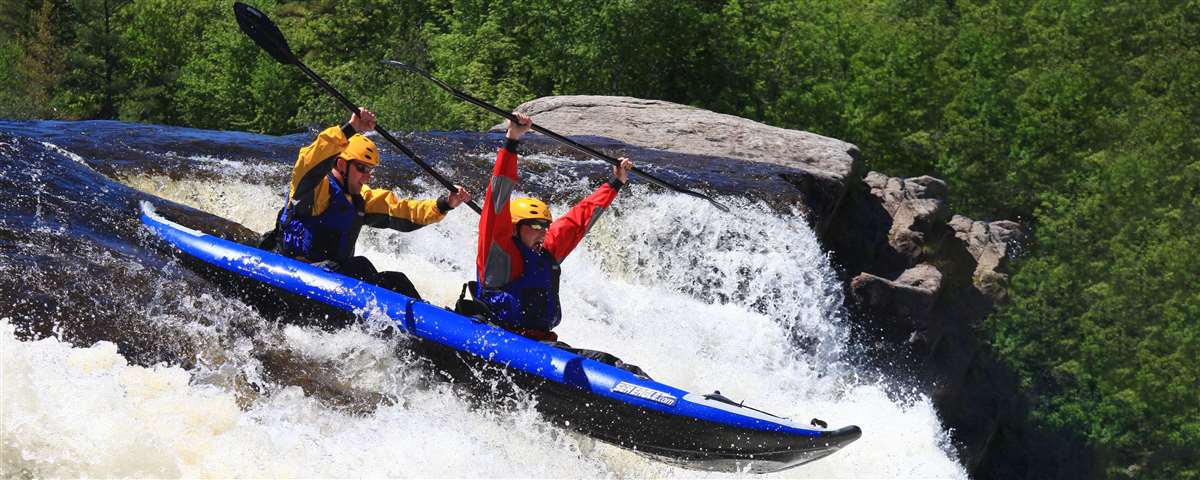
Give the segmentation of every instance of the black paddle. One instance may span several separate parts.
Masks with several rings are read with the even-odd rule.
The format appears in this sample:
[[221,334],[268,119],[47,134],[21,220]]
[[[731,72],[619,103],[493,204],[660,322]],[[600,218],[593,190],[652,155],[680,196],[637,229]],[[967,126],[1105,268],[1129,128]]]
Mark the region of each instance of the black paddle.
[[[358,106],[308,68],[296,57],[290,49],[285,38],[276,25],[263,13],[255,8],[240,2],[234,2],[234,12],[241,30],[259,46],[279,62],[286,65],[294,65],[334,97],[343,105],[353,113],[359,113]],[[375,131],[436,179],[439,183],[452,192],[456,191],[455,185],[434,169],[380,126],[376,125]],[[477,213],[481,213],[482,209],[471,200],[466,204]]]
[[[503,117],[516,123],[516,117],[511,113],[467,94],[446,84],[422,69],[400,62],[392,60],[382,60],[383,64],[415,73],[431,81],[454,96],[460,99]],[[548,136],[571,148],[582,153],[607,162],[615,166],[620,164],[619,160],[537,125],[533,124],[530,129]],[[632,171],[644,177],[653,183],[673,191],[706,200],[723,211],[731,211],[728,207],[718,202],[709,196],[673,185],[635,167]]]

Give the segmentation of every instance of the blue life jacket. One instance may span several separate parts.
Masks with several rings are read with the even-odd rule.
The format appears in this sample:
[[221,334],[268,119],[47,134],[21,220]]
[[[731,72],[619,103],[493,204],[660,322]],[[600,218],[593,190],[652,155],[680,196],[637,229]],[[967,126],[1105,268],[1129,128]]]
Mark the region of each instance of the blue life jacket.
[[[280,220],[282,239],[279,251],[285,255],[312,263],[328,260],[342,262],[353,256],[356,242],[363,224],[364,213],[364,201],[360,195],[352,195],[353,201],[347,200],[343,186],[331,174],[326,177],[331,189],[329,206],[319,215],[311,216],[291,211],[298,206],[290,204],[281,211]],[[311,206],[298,209],[311,211]]]
[[548,332],[561,322],[561,310],[559,300],[560,265],[548,251],[534,252],[518,240],[514,239],[523,259],[523,272],[520,277],[498,289],[480,289],[475,298],[487,304],[502,327],[514,329],[530,329]]

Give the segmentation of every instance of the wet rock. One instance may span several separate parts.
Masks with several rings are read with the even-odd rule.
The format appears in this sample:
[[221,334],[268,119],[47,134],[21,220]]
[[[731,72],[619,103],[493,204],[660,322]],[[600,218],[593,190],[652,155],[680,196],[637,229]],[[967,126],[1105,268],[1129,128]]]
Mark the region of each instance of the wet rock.
[[942,284],[943,275],[938,269],[931,265],[927,264],[920,264],[903,272],[896,280],[896,283],[930,291],[936,294],[940,292]]
[[[706,155],[785,166],[794,170],[781,176],[801,193],[803,204],[810,213],[808,218],[818,233],[826,230],[847,191],[849,183],[858,181],[864,171],[857,147],[847,142],[802,131],[779,128],[742,118],[669,102],[628,97],[594,96],[553,96],[540,98],[520,105],[516,110],[532,116],[536,124],[566,136],[588,135],[610,138],[629,145],[687,154]],[[502,124],[494,127],[493,131],[504,129]]]
[[870,272],[883,276],[892,276],[904,270],[909,260],[890,245],[888,239],[892,224],[891,214],[885,210],[880,199],[872,194],[865,182],[855,182],[842,207],[835,216],[831,226],[822,239],[842,273],[843,279],[850,279],[862,272]]
[[1007,261],[1015,252],[1015,248],[1026,240],[1026,231],[1015,222],[1005,220],[989,222],[975,221],[960,215],[955,215],[948,223],[955,236],[966,244],[967,250],[976,261],[976,265],[972,279],[974,284],[979,290],[999,303],[1007,299]]
[[925,258],[923,247],[928,243],[936,228],[944,223],[947,214],[944,198],[948,190],[944,181],[928,176],[909,178],[888,177],[876,172],[870,172],[864,179],[872,194],[880,200],[884,210],[891,216],[892,223],[888,233],[888,243],[898,252],[908,257],[910,265],[915,264]]
[[927,330],[929,326],[928,321],[941,287],[942,274],[931,265],[922,264],[902,273],[898,278],[890,280],[870,273],[861,273],[850,282],[850,292],[863,308],[877,320],[881,320],[893,326],[887,330],[912,338],[914,332]]

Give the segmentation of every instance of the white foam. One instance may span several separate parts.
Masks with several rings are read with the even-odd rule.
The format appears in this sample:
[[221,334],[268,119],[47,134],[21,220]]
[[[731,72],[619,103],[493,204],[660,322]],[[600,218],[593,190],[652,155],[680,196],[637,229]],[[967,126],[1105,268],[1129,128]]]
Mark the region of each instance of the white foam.
[[[3,347],[3,470],[7,474],[22,472],[33,477],[315,477],[388,476],[409,477],[558,476],[564,474],[605,477],[614,471],[606,462],[581,455],[588,441],[544,424],[532,410],[526,409],[503,415],[472,410],[445,388],[407,391],[403,404],[384,405],[366,415],[354,415],[329,408],[294,387],[284,388],[244,409],[239,408],[234,394],[215,387],[191,384],[189,373],[177,367],[130,367],[111,343],[101,342],[86,348],[74,348],[53,338],[35,342],[18,342],[7,319],[0,321],[0,343]],[[630,457],[625,451],[610,447],[598,457]]]
[[49,149],[59,153],[65,156],[75,162],[88,167],[90,170],[90,167],[84,159],[80,156],[55,144],[47,142],[40,142],[41,144]]
[[283,206],[286,193],[286,184],[277,189],[264,185],[238,182],[228,183],[199,179],[173,179],[164,175],[131,176],[123,180],[125,184],[142,191],[205,211],[241,224],[257,232],[264,232],[273,228],[275,221],[274,214]]

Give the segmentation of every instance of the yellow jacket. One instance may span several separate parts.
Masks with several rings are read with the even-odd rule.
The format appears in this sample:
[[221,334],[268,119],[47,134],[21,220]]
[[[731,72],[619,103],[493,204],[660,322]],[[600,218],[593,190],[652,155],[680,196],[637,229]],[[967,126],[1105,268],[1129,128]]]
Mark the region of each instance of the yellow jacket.
[[[289,204],[293,210],[293,215],[306,216],[319,216],[329,207],[332,188],[326,178],[334,167],[338,156],[349,144],[348,137],[354,133],[353,127],[347,125],[330,127],[321,132],[311,144],[301,149],[292,171]],[[373,188],[363,185],[359,193],[363,200],[363,224],[379,228],[391,228],[402,231],[411,231],[442,220],[450,208],[447,198],[419,200],[399,198],[391,190]],[[347,200],[353,202],[351,196],[347,194]]]

